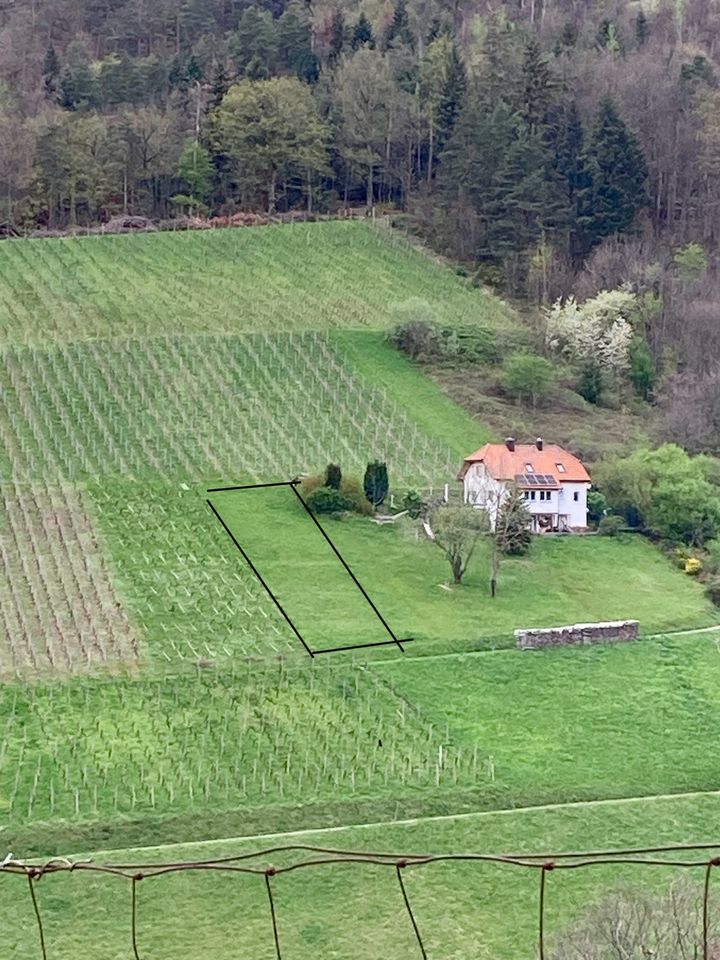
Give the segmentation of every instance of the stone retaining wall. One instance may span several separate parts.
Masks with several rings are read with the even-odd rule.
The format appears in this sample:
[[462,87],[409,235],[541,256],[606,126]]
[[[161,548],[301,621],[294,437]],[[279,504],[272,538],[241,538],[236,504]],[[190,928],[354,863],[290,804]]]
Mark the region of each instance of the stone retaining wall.
[[521,629],[515,631],[516,643],[517,647],[523,649],[533,649],[550,646],[582,645],[637,640],[639,631],[639,623],[636,619],[619,621],[579,624],[551,628]]

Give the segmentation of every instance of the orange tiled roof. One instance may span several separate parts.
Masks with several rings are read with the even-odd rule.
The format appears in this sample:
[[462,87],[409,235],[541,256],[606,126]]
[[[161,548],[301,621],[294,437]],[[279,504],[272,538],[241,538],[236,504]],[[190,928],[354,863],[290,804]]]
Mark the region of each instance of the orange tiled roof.
[[[530,473],[555,476],[560,482],[590,482],[590,476],[581,462],[573,455],[556,444],[543,444],[543,449],[539,450],[535,443],[516,443],[514,451],[510,451],[505,443],[485,445],[465,459],[457,479],[462,480],[472,463],[483,462],[493,479],[513,481],[517,475]],[[559,464],[565,467],[564,472],[557,469]],[[532,465],[532,470],[527,469],[526,464]]]

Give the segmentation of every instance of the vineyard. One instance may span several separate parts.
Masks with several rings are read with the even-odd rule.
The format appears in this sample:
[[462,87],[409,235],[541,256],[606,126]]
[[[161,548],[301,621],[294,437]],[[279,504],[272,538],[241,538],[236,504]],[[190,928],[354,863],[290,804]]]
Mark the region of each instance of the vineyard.
[[488,777],[487,761],[477,746],[463,750],[451,746],[449,732],[423,720],[422,715],[398,697],[371,672],[322,669],[259,668],[256,664],[240,669],[130,680],[116,677],[109,681],[79,679],[3,689],[0,695],[0,809],[9,825],[56,819],[112,821],[118,815],[222,810],[288,801],[309,805],[333,799],[395,795],[443,786],[474,785]]
[[5,402],[0,432],[4,454],[3,472],[22,480],[37,477],[77,480],[117,473],[124,476],[202,479],[242,477],[251,480],[288,479],[301,471],[319,467],[335,456],[349,470],[361,470],[370,455],[386,459],[397,482],[445,482],[455,471],[457,457],[439,441],[426,436],[383,390],[355,375],[322,333],[294,335],[176,336],[58,346],[47,349],[8,347],[0,354],[0,388]]
[[268,332],[343,327],[385,329],[394,322],[392,308],[414,297],[428,300],[440,320],[508,326],[514,323],[511,311],[495,299],[470,288],[459,278],[410,247],[405,240],[366,224],[333,222],[234,230],[17,241],[4,247],[0,263],[0,343],[18,344],[98,338],[142,337],[185,332],[233,333],[257,330]]
[[51,487],[38,481],[33,485],[0,484],[0,553],[3,575],[0,579],[0,678],[37,673],[65,672],[121,662],[132,663],[138,656],[138,641],[119,600],[83,494],[66,486]]
[[[335,223],[229,231],[6,242],[0,251],[0,854],[34,855],[386,821],[498,809],[717,787],[712,762],[720,718],[713,704],[717,653],[712,637],[645,639],[631,648],[520,654],[512,649],[515,626],[638,616],[645,635],[712,624],[716,618],[700,587],[641,538],[546,538],[525,557],[502,560],[497,599],[488,599],[489,546],[479,545],[461,590],[449,587],[447,559],[410,518],[383,527],[359,516],[322,520],[345,558],[398,634],[416,638],[404,654],[390,647],[310,659],[206,503],[207,487],[283,480],[339,462],[346,474],[361,475],[369,459],[387,462],[395,503],[408,487],[437,490],[453,482],[461,457],[491,436],[385,341],[399,306],[414,296],[427,301],[439,320],[513,330],[513,313],[390,233],[364,224]],[[379,623],[295,497],[213,494],[229,531],[246,546],[315,646],[378,640]],[[329,876],[301,889],[289,939],[299,956],[350,955],[350,929],[321,904],[341,888],[369,931],[358,956],[407,956],[385,893],[339,884]],[[158,914],[173,918],[173,930],[143,939],[154,956],[207,954],[228,909],[245,917],[252,935],[237,954],[255,960],[261,940],[250,897],[208,899],[189,880],[177,878],[177,904],[154,894]],[[86,901],[52,892],[45,902],[54,957],[121,955],[106,890],[98,880]],[[490,887],[454,897],[453,951],[435,954],[466,959],[462,944],[483,889],[488,914],[497,908]],[[18,911],[7,934],[10,956],[26,955],[28,914]],[[447,905],[447,886],[435,879],[424,900],[427,909]],[[68,930],[88,902],[96,908],[83,935]],[[448,822],[445,843],[467,835]],[[0,911],[6,908],[7,877],[0,875]],[[309,902],[325,926],[306,918]],[[618,729],[626,747],[618,761]]]

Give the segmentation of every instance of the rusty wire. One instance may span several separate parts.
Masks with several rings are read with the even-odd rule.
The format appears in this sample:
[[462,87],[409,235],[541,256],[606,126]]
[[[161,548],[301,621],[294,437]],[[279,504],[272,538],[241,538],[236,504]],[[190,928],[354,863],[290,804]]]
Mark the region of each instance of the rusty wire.
[[[203,871],[264,877],[277,960],[283,960],[279,924],[271,878],[299,870],[341,864],[392,868],[395,872],[404,906],[417,943],[421,960],[429,960],[429,954],[403,878],[403,871],[445,862],[489,863],[535,870],[539,873],[537,960],[545,960],[545,910],[547,875],[550,871],[584,869],[594,866],[633,865],[697,869],[704,869],[702,905],[702,960],[709,958],[709,899],[712,868],[720,866],[720,856],[687,857],[682,855],[720,850],[720,842],[701,843],[599,851],[510,854],[468,852],[462,853],[396,853],[350,850],[298,844],[271,847],[247,853],[210,860],[147,862],[126,864],[96,863],[92,859],[72,860],[56,856],[40,864],[9,858],[0,863],[0,873],[26,877],[37,928],[42,960],[48,960],[46,938],[35,886],[45,876],[70,872],[102,874],[127,880],[131,885],[130,908],[130,929],[133,960],[141,960],[137,934],[137,886],[140,881],[187,871]],[[246,861],[263,860],[273,854],[301,852],[312,856],[281,866],[251,866]]]

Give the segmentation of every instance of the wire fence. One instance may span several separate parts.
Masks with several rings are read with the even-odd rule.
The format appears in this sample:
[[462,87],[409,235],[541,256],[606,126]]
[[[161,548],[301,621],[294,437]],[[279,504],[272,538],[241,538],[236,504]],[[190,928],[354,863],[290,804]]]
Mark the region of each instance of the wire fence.
[[[212,872],[258,878],[265,888],[268,908],[268,936],[272,935],[277,960],[290,960],[282,945],[282,918],[277,911],[273,888],[273,879],[285,874],[335,865],[374,865],[394,872],[405,912],[417,946],[417,958],[431,960],[423,929],[423,923],[409,896],[404,877],[406,872],[430,868],[433,864],[464,861],[525,869],[537,873],[537,958],[546,960],[545,930],[546,901],[549,887],[548,877],[551,872],[585,870],[602,865],[625,865],[703,870],[701,955],[704,960],[711,960],[710,937],[710,887],[713,868],[720,866],[720,856],[707,854],[720,848],[720,842],[598,851],[522,854],[460,853],[428,854],[347,850],[298,844],[272,847],[239,855],[207,860],[108,864],[57,857],[40,864],[13,859],[10,854],[0,864],[0,874],[14,875],[25,880],[37,928],[39,948],[43,960],[48,960],[49,954],[41,906],[35,889],[43,877],[57,873],[104,874],[130,886],[128,928],[129,943],[134,960],[144,960],[138,944],[139,887],[143,882],[184,872]],[[301,858],[280,867],[251,865],[249,861],[281,855],[305,855]]]

